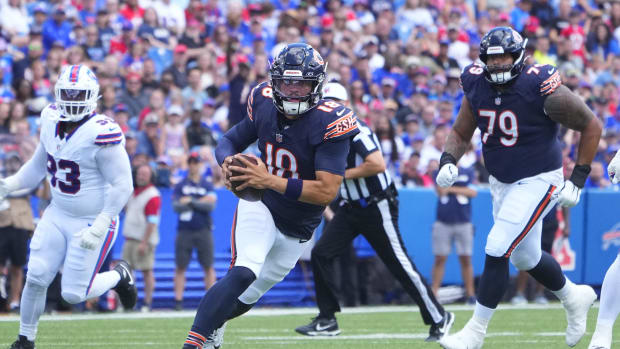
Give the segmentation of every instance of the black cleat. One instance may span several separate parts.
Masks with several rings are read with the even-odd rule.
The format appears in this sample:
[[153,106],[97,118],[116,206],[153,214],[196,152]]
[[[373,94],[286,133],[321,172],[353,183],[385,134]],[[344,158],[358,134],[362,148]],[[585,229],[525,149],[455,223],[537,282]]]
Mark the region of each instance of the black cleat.
[[11,349],[35,349],[35,345],[33,341],[29,341],[26,336],[19,335],[17,340],[8,348]]
[[298,327],[294,330],[298,333],[309,336],[334,336],[340,334],[340,331],[335,317],[327,319],[328,318],[319,318],[317,315],[310,324]]
[[440,340],[444,336],[448,334],[452,325],[454,321],[454,314],[450,312],[445,312],[444,317],[440,323],[435,324],[431,325],[429,332],[429,336],[424,340],[427,342],[435,342]]
[[126,310],[130,310],[134,308],[136,304],[137,300],[137,290],[131,268],[129,264],[125,260],[120,260],[113,270],[117,271],[120,274],[121,278],[117,285],[113,288],[118,294],[123,307]]

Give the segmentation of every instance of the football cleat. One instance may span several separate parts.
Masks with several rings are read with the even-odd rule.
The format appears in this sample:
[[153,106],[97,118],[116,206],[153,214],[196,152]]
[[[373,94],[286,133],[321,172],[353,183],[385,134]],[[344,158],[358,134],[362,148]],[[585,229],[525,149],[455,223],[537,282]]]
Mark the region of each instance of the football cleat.
[[444,316],[441,322],[436,324],[432,324],[429,331],[429,336],[424,340],[427,342],[435,342],[439,340],[444,336],[448,334],[454,321],[455,317],[453,313],[449,312],[445,312]]
[[35,349],[35,345],[33,341],[29,341],[26,336],[19,335],[17,340],[8,348],[11,349]]
[[125,310],[129,310],[133,309],[136,304],[137,300],[137,290],[131,268],[129,264],[125,260],[120,260],[113,270],[117,271],[120,274],[121,278],[117,285],[113,288],[118,294],[122,305]]
[[[463,329],[452,335],[444,335],[438,342],[443,349],[479,349],[483,346],[485,334],[484,330],[474,319],[470,319]],[[481,327],[476,330],[475,327]]]
[[296,328],[295,331],[300,334],[310,336],[334,336],[340,334],[340,331],[337,322],[335,318],[325,319],[327,318],[320,318],[317,316],[312,320],[310,324],[302,326]]
[[585,333],[587,320],[588,311],[597,299],[597,295],[591,287],[587,285],[575,285],[570,299],[563,303],[566,313],[567,322],[566,337],[566,344],[572,347],[578,343]]
[[204,346],[203,345],[203,349],[218,349],[222,347],[225,328],[227,323],[224,323],[221,327],[217,329],[209,336],[208,336]]

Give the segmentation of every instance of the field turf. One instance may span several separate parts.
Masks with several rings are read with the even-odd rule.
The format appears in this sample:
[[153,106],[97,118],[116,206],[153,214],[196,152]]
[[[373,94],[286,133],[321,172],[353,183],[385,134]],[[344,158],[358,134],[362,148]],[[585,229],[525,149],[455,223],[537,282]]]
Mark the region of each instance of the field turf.
[[[316,309],[300,308],[257,309],[242,317],[231,321],[227,328],[223,349],[244,348],[364,349],[377,348],[439,348],[439,344],[423,342],[429,330],[422,322],[416,307],[412,306],[395,306],[391,307],[367,307],[347,309],[337,316],[342,333],[338,336],[317,338],[301,336],[294,332],[295,327],[309,322],[316,313]],[[155,311],[147,314],[137,313],[123,313],[88,315],[76,314],[45,316],[40,324],[36,347],[40,349],[57,348],[78,348],[101,349],[106,348],[180,349],[193,320],[194,312]],[[564,310],[556,303],[548,306],[520,306],[500,305],[489,328],[484,348],[520,349],[551,348],[569,348],[564,342],[565,319]],[[18,316],[0,316],[0,349],[7,348],[16,336],[19,327]],[[473,308],[464,306],[447,306],[456,313],[455,331],[461,328],[471,315]],[[586,348],[594,329],[598,309],[594,308],[589,312],[588,331],[576,348]],[[613,346],[620,346],[619,324],[616,328],[617,338]]]

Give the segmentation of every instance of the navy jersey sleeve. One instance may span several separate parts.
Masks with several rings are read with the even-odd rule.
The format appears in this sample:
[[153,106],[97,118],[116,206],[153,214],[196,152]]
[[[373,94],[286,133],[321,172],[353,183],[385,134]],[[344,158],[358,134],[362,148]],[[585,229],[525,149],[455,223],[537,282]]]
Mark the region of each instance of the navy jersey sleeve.
[[476,80],[481,77],[484,71],[482,66],[474,63],[464,68],[461,74],[460,79],[460,83],[462,87],[464,92],[466,95],[471,91]]
[[[338,141],[342,139],[348,139],[359,133],[359,130],[357,126],[357,119],[353,111],[341,105],[336,105],[338,106],[328,113],[327,122],[323,136],[323,141]],[[323,106],[329,106],[327,104],[316,107],[319,109]]]
[[539,95],[545,97],[549,95],[555,91],[562,84],[561,77],[559,73],[558,69],[551,65],[536,65],[532,66],[526,66],[524,69],[525,74],[530,75],[534,77],[535,88]]
[[323,142],[317,146],[315,157],[315,171],[324,171],[343,176],[345,171],[347,161],[346,161],[350,148],[350,138],[339,138],[329,142]]

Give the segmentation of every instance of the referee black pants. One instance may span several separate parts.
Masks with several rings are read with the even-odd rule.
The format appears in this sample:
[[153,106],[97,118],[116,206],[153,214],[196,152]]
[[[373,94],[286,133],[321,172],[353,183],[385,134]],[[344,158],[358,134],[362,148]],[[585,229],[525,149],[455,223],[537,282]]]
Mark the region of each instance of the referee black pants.
[[337,283],[334,279],[333,266],[334,258],[347,251],[346,247],[351,243],[358,234],[362,234],[367,240],[390,271],[420,308],[421,315],[426,325],[438,323],[443,319],[444,309],[436,299],[426,281],[418,271],[415,265],[408,255],[402,240],[398,226],[398,200],[394,198],[382,200],[365,208],[348,205],[340,207],[313,248],[311,261],[313,270],[317,302],[321,317],[331,318],[340,308],[337,296]]

